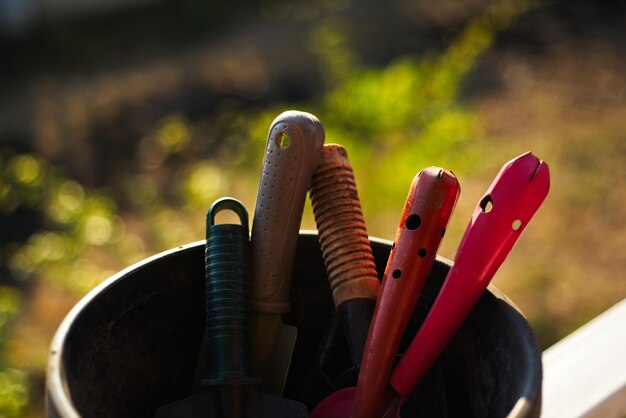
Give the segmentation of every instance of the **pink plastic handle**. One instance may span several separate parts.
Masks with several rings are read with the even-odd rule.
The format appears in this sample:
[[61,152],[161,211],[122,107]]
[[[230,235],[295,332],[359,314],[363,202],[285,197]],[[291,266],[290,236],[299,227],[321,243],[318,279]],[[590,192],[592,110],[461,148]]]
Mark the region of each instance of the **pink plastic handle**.
[[418,332],[407,351],[394,371],[390,383],[392,387],[402,399],[406,399],[426,373],[462,323],[487,286],[526,226],[538,209],[548,193],[550,183],[548,166],[529,152],[510,161],[504,165],[488,190],[477,206],[458,248],[454,263],[449,272],[441,290],[423,325]]

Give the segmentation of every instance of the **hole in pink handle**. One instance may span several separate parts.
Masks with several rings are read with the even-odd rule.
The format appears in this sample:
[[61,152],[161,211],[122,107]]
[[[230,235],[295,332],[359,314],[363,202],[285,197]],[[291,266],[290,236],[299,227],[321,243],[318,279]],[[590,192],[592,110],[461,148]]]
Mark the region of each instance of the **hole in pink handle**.
[[481,200],[479,205],[483,213],[488,213],[493,209],[494,205],[492,197],[488,195]]

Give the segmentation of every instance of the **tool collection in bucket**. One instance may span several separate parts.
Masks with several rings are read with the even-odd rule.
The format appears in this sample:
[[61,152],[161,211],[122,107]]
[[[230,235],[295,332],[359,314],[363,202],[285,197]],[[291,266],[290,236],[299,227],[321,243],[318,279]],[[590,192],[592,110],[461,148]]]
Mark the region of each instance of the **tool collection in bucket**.
[[[207,213],[206,248],[206,346],[202,353],[209,374],[199,377],[204,389],[201,393],[157,409],[155,417],[308,417],[316,418],[399,417],[401,408],[457,331],[549,192],[549,166],[529,152],[506,163],[477,205],[457,251],[454,262],[433,305],[403,356],[397,352],[407,324],[431,269],[461,189],[453,172],[432,166],[418,172],[411,184],[382,280],[378,279],[352,169],[343,146],[324,143],[324,129],[318,118],[308,113],[288,110],[277,117],[270,127],[250,237],[246,209],[236,199],[224,198],[214,203]],[[340,334],[345,343],[318,350],[319,358],[313,359],[303,399],[295,400],[282,397],[298,330],[282,323],[282,314],[290,312],[289,287],[297,239],[307,192],[309,191],[332,296],[337,314],[327,331],[328,342]],[[240,224],[215,224],[215,215],[222,210],[232,210],[239,218]],[[348,355],[352,366],[346,370],[333,369],[333,357]]]

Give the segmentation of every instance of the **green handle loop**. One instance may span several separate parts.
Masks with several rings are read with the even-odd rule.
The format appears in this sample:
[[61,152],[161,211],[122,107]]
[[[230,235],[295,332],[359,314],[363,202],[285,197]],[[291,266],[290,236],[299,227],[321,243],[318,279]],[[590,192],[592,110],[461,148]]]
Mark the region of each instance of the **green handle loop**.
[[233,198],[227,197],[217,199],[207,212],[207,227],[215,225],[215,218],[218,213],[223,210],[230,210],[237,214],[240,220],[240,224],[248,228],[248,215],[246,210],[242,203],[238,200]]
[[[206,295],[208,354],[208,376],[201,382],[207,386],[224,385],[246,385],[255,384],[260,381],[251,376],[250,306],[249,288],[251,275],[250,245],[247,221],[248,217],[246,209],[238,200],[231,198],[222,198],[215,202],[207,212],[205,265],[206,269]],[[231,210],[239,216],[241,224],[223,224],[215,225],[215,216],[220,210]]]

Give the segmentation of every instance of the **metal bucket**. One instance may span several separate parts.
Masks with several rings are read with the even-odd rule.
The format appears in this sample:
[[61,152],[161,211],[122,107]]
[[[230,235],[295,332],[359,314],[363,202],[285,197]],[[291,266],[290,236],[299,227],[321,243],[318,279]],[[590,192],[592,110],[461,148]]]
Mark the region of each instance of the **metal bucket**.
[[[48,362],[46,413],[48,417],[113,417],[152,418],[157,407],[188,396],[191,392],[204,330],[204,242],[197,242],[153,256],[118,273],[93,290],[74,307],[62,323],[53,340]],[[496,288],[490,286],[431,371],[402,412],[403,417],[429,416],[462,417],[538,417],[541,405],[541,354],[528,322]],[[284,395],[293,399],[301,397],[316,349],[334,310],[317,234],[302,232],[298,243],[291,292],[292,312],[283,319],[298,328],[298,337]],[[407,335],[407,342],[420,324],[441,285],[450,264],[447,260],[438,259],[414,313]],[[378,271],[381,278],[392,242],[372,238],[372,247]]]

